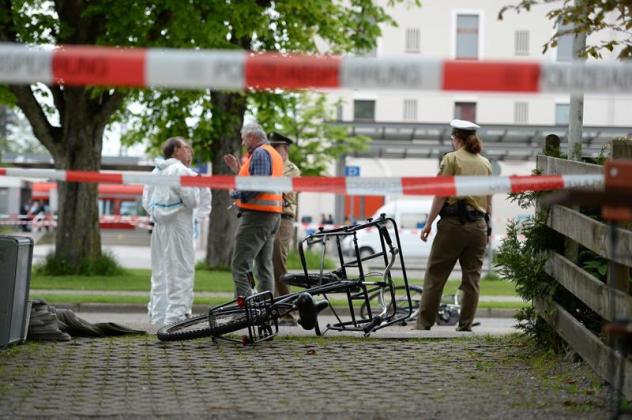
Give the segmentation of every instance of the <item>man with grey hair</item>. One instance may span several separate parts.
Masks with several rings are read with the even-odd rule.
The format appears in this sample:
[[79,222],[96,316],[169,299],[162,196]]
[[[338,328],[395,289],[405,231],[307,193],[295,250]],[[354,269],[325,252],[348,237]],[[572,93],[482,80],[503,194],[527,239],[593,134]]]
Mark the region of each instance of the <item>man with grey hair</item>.
[[[151,323],[160,326],[167,325],[183,320],[190,314],[193,297],[195,254],[193,243],[193,213],[195,208],[199,206],[199,188],[165,185],[148,185],[144,186],[142,203],[154,224],[151,239],[151,258],[152,270],[150,300],[148,308]],[[157,159],[156,167],[152,173],[157,175],[174,176],[189,175],[189,171],[183,164],[191,159],[192,149],[183,137],[172,137],[163,144],[163,159]]]
[[[274,239],[280,223],[283,199],[281,193],[273,192],[247,191],[233,191],[231,196],[239,210],[237,215],[239,221],[235,236],[235,247],[231,264],[236,296],[248,296],[252,294],[252,290],[248,277],[254,263],[259,283],[259,291],[274,291],[274,276],[272,258]],[[240,176],[283,176],[283,159],[269,143],[266,134],[260,125],[254,121],[245,123],[241,131],[242,144],[247,150],[247,154],[242,163],[236,156],[230,154],[224,155],[224,161],[232,171]]]

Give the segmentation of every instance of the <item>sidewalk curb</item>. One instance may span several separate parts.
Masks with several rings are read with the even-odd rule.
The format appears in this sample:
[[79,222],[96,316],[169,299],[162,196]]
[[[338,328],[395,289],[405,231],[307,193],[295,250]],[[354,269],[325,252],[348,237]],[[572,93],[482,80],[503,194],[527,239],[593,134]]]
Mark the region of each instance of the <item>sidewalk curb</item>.
[[[75,312],[91,312],[114,313],[142,313],[147,311],[147,306],[143,304],[122,304],[100,303],[55,303],[54,306],[61,309],[69,309]],[[518,310],[510,309],[479,308],[476,314],[477,318],[514,318]],[[194,304],[192,309],[193,313],[203,313],[208,311],[209,306],[205,304]],[[343,315],[349,315],[349,308],[336,308],[338,314]],[[322,312],[327,315],[333,315],[331,311],[328,309]]]

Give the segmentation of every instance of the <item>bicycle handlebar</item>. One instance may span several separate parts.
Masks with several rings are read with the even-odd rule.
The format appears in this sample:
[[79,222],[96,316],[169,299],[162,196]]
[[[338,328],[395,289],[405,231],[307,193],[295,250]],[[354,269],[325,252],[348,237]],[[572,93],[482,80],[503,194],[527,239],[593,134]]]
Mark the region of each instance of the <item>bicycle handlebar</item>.
[[382,226],[379,226],[379,230],[384,238],[386,242],[389,246],[390,248],[392,245],[392,240],[389,233],[387,229],[384,225],[380,225]]

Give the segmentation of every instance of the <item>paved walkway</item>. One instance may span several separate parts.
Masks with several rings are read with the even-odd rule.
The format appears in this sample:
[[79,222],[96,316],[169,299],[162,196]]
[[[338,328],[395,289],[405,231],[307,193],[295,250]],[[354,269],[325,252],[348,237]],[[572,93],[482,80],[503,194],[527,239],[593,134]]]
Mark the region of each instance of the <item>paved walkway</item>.
[[383,419],[388,418],[409,419],[601,419],[607,416],[603,399],[594,395],[586,395],[577,383],[566,383],[541,376],[523,362],[515,345],[502,338],[477,337],[458,340],[406,340],[306,338],[281,338],[253,347],[244,347],[227,343],[215,344],[209,339],[164,343],[150,335],[111,339],[76,339],[69,343],[28,344],[0,352],[0,417],[8,419],[44,417],[63,418],[161,418],[194,419],[201,418],[236,419]]
[[[517,320],[510,318],[479,318],[475,320],[481,324],[475,327],[472,332],[457,332],[454,326],[440,326],[436,325],[429,331],[421,331],[413,329],[414,321],[404,326],[395,325],[384,328],[372,334],[373,337],[402,339],[407,338],[460,338],[472,336],[500,336],[519,332],[515,327]],[[155,333],[157,328],[149,324],[147,312],[86,312],[76,311],[77,315],[89,322],[95,323],[100,322],[115,322],[132,328]],[[314,330],[305,330],[300,327],[280,327],[279,335],[284,336],[302,336],[315,337]],[[338,322],[336,318],[327,312],[319,315],[319,326],[324,331],[327,325]],[[330,330],[324,334],[328,337],[362,337],[362,333],[356,332],[345,332]],[[340,314],[342,321],[348,321],[352,318],[348,315]],[[203,313],[201,310],[194,313]]]

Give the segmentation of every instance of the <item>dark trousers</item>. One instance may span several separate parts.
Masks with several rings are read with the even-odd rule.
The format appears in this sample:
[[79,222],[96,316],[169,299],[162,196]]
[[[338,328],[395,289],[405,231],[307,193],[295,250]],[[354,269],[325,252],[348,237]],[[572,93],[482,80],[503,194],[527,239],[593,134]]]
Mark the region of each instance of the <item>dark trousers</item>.
[[426,270],[421,303],[420,314],[417,320],[417,328],[424,329],[434,325],[444,287],[457,261],[460,263],[462,271],[462,280],[461,287],[463,294],[458,329],[471,329],[477,307],[480,293],[480,280],[487,239],[487,225],[483,219],[461,224],[458,218],[454,217],[441,218],[437,226],[437,234],[433,242]]
[[280,214],[276,213],[253,211],[244,211],[239,219],[239,223],[235,235],[235,247],[231,264],[236,296],[249,296],[252,292],[247,273],[252,270],[256,275],[258,282],[257,291],[274,291],[274,276],[272,258],[274,238],[279,226]]

